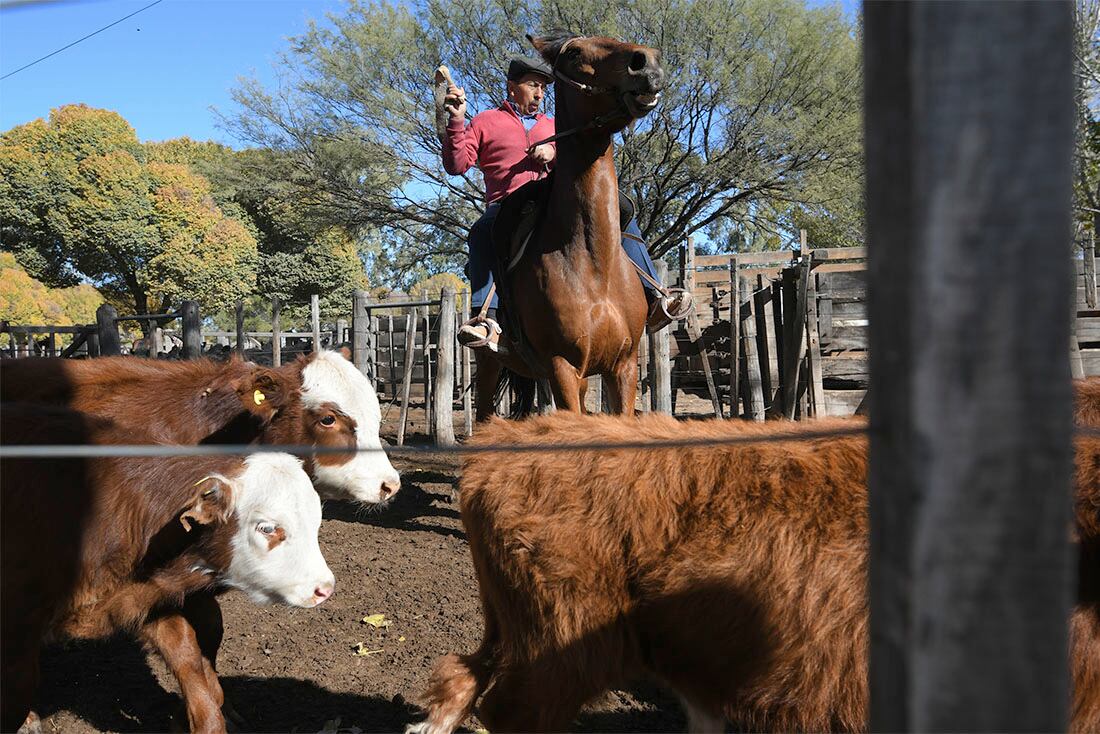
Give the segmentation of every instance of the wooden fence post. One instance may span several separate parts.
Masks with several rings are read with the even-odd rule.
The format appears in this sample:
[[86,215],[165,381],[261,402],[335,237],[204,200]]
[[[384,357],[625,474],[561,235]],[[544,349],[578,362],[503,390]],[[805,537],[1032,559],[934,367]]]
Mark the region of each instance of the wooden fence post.
[[376,374],[375,366],[371,359],[371,341],[373,336],[370,330],[369,292],[362,289],[356,289],[353,293],[352,318],[352,350],[353,362],[360,372],[375,384]]
[[823,384],[823,370],[818,323],[816,277],[815,273],[811,269],[805,272],[807,280],[806,313],[806,334],[805,339],[808,367],[808,372],[810,403],[811,408],[810,413],[813,417],[821,417],[825,415],[825,402]]
[[417,309],[411,306],[406,314],[405,335],[405,344],[401,396],[402,396],[397,437],[397,446],[403,446],[409,408],[412,375],[415,362],[415,334],[418,321],[416,317]]
[[785,337],[784,352],[785,363],[783,389],[783,403],[785,415],[788,419],[794,419],[798,401],[799,373],[805,352],[805,315],[808,285],[810,274],[810,256],[808,252],[803,252],[803,259],[797,269],[787,269],[785,275],[793,272],[797,278],[793,308],[789,324],[785,324],[784,333]]
[[321,351],[320,319],[319,294],[313,294],[310,299],[313,351],[317,352]]
[[117,310],[112,306],[105,303],[98,307],[96,314],[98,345],[100,356],[112,356],[121,354],[121,342],[117,322]]
[[[654,412],[672,414],[672,402],[670,340],[671,328],[667,326],[651,336],[651,352],[652,362],[650,372],[652,376],[653,385],[652,390],[653,408]],[[667,281],[667,263],[659,259],[655,264],[658,280],[663,283]]]
[[[765,401],[763,389],[762,368],[757,351],[758,344],[756,334],[757,320],[754,312],[756,299],[750,295],[738,309],[742,333],[739,351],[744,353],[746,374],[743,389],[746,417],[756,421],[763,421],[765,417]],[[741,284],[738,290],[746,292],[750,291],[748,284],[741,278]]]
[[236,301],[235,314],[236,342],[236,353],[243,358],[245,353],[245,344],[244,315],[244,305],[243,300]]
[[451,286],[443,286],[441,293],[441,304],[438,322],[439,326],[439,335],[436,353],[437,357],[437,366],[435,381],[433,416],[433,432],[436,444],[442,446],[452,446],[456,443],[453,422],[453,394],[455,363],[456,294]]
[[186,300],[181,303],[180,309],[182,326],[183,354],[183,359],[198,359],[202,353],[201,319],[198,302],[193,300]]
[[[425,417],[425,429],[428,433],[432,424],[432,396],[433,390],[432,371],[432,354],[430,312],[430,306],[423,305],[423,339],[422,343],[423,375],[423,402]],[[426,289],[421,292],[421,300],[428,301],[428,293]]]
[[1097,285],[1096,262],[1096,252],[1095,245],[1096,235],[1093,231],[1085,243],[1083,257],[1083,266],[1085,301],[1087,308],[1092,309],[1097,308]]
[[282,337],[281,334],[281,302],[277,295],[272,298],[272,365],[278,368],[281,364]]
[[868,240],[871,400],[870,466],[870,731],[1066,731],[1069,701],[1067,622],[1076,585],[1067,530],[1071,525],[1072,407],[1068,358],[1070,283],[1062,254],[1071,237],[1073,125],[1073,5],[1067,2],[871,3],[863,5],[866,187]]
[[731,419],[739,416],[738,404],[739,400],[741,333],[740,325],[741,319],[741,298],[738,256],[734,255],[729,261],[730,279],[730,373],[729,414]]

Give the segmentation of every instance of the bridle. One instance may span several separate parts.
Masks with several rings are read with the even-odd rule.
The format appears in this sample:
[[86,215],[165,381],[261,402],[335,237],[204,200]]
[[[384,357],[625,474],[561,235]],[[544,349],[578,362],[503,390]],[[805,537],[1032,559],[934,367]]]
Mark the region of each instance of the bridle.
[[[631,114],[626,104],[625,98],[628,93],[624,92],[617,97],[618,106],[609,112],[596,117],[584,124],[556,134],[534,143],[527,148],[528,152],[541,145],[583,132],[602,127],[608,123],[625,115],[629,118]],[[593,96],[614,94],[615,90],[610,87],[600,87],[583,83],[572,78],[558,68],[558,64],[567,48],[575,41],[583,40],[587,37],[577,36],[565,41],[559,50],[552,67],[552,73],[555,80],[564,83],[588,96]]]

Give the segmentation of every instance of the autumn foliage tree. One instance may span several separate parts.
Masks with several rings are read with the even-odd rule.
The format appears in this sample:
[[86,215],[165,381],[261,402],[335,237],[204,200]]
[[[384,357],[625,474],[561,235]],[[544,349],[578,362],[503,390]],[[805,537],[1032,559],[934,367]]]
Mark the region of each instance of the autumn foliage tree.
[[226,214],[213,199],[210,183],[183,164],[152,161],[130,125],[115,112],[71,104],[52,111],[48,120],[36,120],[0,134],[0,247],[13,254],[30,275],[50,286],[61,287],[88,280],[111,301],[141,314],[166,310],[184,297],[198,299],[206,309],[231,302],[254,290],[258,258],[256,238],[245,223]]

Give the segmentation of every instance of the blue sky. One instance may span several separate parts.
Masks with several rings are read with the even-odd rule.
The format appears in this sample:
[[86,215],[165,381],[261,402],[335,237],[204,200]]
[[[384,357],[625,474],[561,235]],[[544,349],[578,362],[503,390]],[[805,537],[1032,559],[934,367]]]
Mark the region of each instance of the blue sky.
[[[229,143],[235,142],[217,128],[210,106],[231,109],[229,93],[238,76],[255,74],[266,81],[271,79],[271,63],[286,46],[286,38],[305,31],[308,18],[322,19],[325,13],[341,9],[339,0],[166,0],[155,6],[43,62],[0,81],[0,131],[48,115],[49,110],[62,104],[80,102],[117,111],[129,121],[143,140],[160,140],[186,135]],[[60,2],[25,4],[0,8],[0,73],[4,74],[149,4],[150,0],[72,0]]]
[[[255,75],[267,83],[273,79],[271,65],[290,37],[304,32],[308,19],[319,19],[344,7],[342,0],[164,0],[157,5],[61,53],[0,82],[0,132],[48,114],[53,107],[80,102],[117,111],[134,126],[141,140],[161,140],[186,135],[199,140],[211,139],[233,145],[238,142],[215,126],[216,118],[209,108],[232,109],[229,92],[240,75]],[[19,2],[0,5],[0,74],[6,74],[149,4],[152,0],[62,0],[58,2]],[[857,10],[858,0],[839,0],[849,15]],[[838,0],[808,0],[811,5],[832,4]]]

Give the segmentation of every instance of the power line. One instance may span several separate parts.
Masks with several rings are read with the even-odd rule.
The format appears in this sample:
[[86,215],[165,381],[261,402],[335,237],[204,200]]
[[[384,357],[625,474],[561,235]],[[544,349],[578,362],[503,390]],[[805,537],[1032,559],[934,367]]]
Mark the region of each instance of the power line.
[[155,1],[101,28],[78,39],[9,73],[0,76],[0,80],[6,79],[51,57],[62,52],[142,12],[164,1],[162,0],[153,0]]

